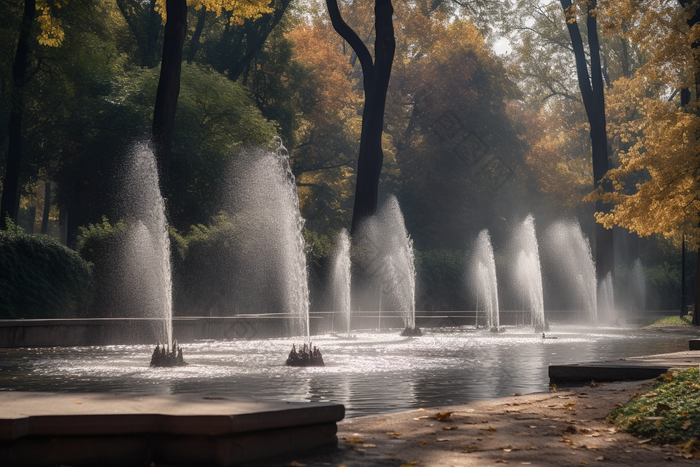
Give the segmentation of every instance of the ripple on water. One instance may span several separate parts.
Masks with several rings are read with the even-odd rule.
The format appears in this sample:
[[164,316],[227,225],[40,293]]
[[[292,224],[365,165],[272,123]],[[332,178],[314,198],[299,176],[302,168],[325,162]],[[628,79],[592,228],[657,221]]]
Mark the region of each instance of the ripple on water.
[[301,339],[279,339],[213,342],[209,341],[183,345],[188,366],[170,369],[149,369],[151,346],[117,346],[34,349],[0,349],[0,390],[63,391],[106,391],[150,394],[201,393],[250,398],[305,401],[331,401],[345,404],[348,416],[460,403],[521,393],[548,390],[547,366],[553,364],[606,359],[686,350],[688,337],[663,335],[613,328],[579,328],[555,326],[549,334],[558,339],[545,339],[526,328],[508,328],[506,332],[497,334],[465,328],[427,329],[423,337],[410,339],[387,333],[358,333],[354,339],[328,335],[314,336],[313,341],[323,352],[327,366],[320,368],[290,368],[283,363],[292,345],[302,343]]

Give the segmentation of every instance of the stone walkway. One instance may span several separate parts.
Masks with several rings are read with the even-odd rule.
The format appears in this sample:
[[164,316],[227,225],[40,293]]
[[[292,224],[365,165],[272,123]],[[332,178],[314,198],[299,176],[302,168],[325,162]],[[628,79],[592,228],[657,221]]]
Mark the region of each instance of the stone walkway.
[[605,383],[598,386],[561,389],[556,392],[524,395],[472,403],[460,406],[421,409],[402,413],[348,419],[338,423],[339,448],[318,451],[299,456],[289,456],[253,465],[268,467],[297,466],[343,466],[352,467],[375,466],[479,466],[520,465],[543,466],[583,466],[587,465],[614,466],[661,465],[673,460],[673,465],[698,465],[700,461],[672,446],[659,446],[620,431],[605,421],[605,417],[617,404],[626,402],[641,383]]
[[589,362],[560,365],[550,365],[549,370],[550,381],[557,383],[568,382],[613,381],[624,381],[641,380],[654,378],[672,369],[684,369],[700,366],[700,351],[687,351],[655,355],[623,358],[614,360]]

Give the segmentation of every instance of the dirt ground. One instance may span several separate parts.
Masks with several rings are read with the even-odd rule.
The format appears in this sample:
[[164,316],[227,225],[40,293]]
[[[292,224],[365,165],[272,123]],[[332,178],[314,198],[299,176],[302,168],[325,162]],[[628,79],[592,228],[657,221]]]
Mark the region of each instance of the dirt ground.
[[338,447],[250,464],[263,467],[342,466],[352,467],[375,466],[496,466],[504,464],[540,466],[576,466],[595,465],[626,466],[649,465],[700,465],[700,459],[693,459],[674,446],[660,446],[620,431],[604,419],[617,403],[625,403],[643,382],[626,383],[606,383],[596,387],[559,388],[557,392],[521,395],[449,407],[427,408],[407,412],[348,419],[338,423]]

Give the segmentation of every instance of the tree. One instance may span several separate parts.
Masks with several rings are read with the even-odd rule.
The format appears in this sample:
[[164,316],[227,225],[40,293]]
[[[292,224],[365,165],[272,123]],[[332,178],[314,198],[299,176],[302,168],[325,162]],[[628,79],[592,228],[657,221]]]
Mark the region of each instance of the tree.
[[[61,26],[61,20],[54,15],[52,9],[45,4],[39,4],[40,13],[37,17],[37,4],[35,0],[25,0],[23,4],[23,10],[20,22],[16,50],[11,72],[10,95],[10,113],[8,125],[8,148],[5,175],[3,184],[2,199],[0,203],[0,227],[4,228],[6,217],[16,222],[18,213],[20,194],[20,181],[23,150],[22,146],[24,137],[23,120],[25,109],[25,87],[34,76],[41,70],[42,61],[39,57],[30,71],[29,67],[32,56],[32,48],[38,45],[49,47],[59,47],[64,39],[64,32]],[[37,39],[38,44],[31,39],[32,29],[38,24],[39,28]]]
[[160,173],[161,185],[165,182],[169,176],[170,154],[177,104],[180,88],[180,78],[183,52],[186,30],[187,5],[185,0],[166,0],[167,19],[165,29],[162,61],[158,86],[155,103],[152,130],[154,150]]
[[[674,1],[655,0],[641,5],[630,5],[625,2],[611,2],[605,13],[607,30],[629,40],[641,49],[646,60],[636,71],[613,82],[610,102],[611,134],[625,145],[618,155],[620,165],[610,170],[606,176],[612,187],[611,193],[598,190],[588,197],[592,200],[600,200],[615,205],[609,213],[597,213],[597,220],[606,226],[619,225],[645,236],[653,234],[662,234],[680,246],[682,235],[697,250],[700,238],[700,186],[698,182],[700,167],[698,163],[700,120],[698,116],[698,82],[700,77],[697,56],[698,14],[695,3],[681,2],[682,8]],[[685,88],[695,89],[694,103],[687,103],[681,97]],[[700,302],[700,271],[696,271],[696,308]]]
[[352,47],[362,67],[365,99],[357,169],[357,178],[351,230],[354,234],[363,220],[376,212],[378,200],[379,182],[383,161],[382,138],[386,97],[396,45],[393,24],[393,7],[390,0],[375,0],[375,57],[374,62],[367,47],[353,29],[343,20],[336,0],[326,0],[332,24],[337,33]]
[[[577,20],[576,7],[570,0],[561,0],[561,5],[564,12],[575,58],[579,88],[590,126],[590,133],[592,154],[594,182],[597,187],[603,187],[604,178],[609,166],[609,146],[607,138],[605,107],[605,97],[597,25],[598,8],[596,0],[586,2],[586,19],[590,60],[590,76],[588,70],[588,65]],[[596,247],[595,257],[597,278],[599,282],[605,279],[608,274],[614,275],[613,231],[602,224],[596,224]],[[598,212],[606,210],[602,200],[598,200],[595,205]]]

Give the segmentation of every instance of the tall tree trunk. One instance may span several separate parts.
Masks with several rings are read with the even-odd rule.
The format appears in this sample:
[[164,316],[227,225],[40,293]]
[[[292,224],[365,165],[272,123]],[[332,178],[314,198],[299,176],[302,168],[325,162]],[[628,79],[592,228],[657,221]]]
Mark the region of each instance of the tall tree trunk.
[[10,95],[10,116],[8,126],[8,150],[5,175],[3,183],[2,198],[0,202],[0,228],[6,228],[5,221],[8,217],[16,224],[19,209],[20,189],[20,173],[22,150],[21,146],[22,140],[22,121],[24,106],[24,87],[27,81],[27,70],[30,34],[36,10],[35,0],[25,0],[23,16],[21,21],[15,58],[12,69],[12,79]]
[[382,139],[386,99],[396,45],[393,26],[393,7],[390,0],[375,0],[375,55],[374,62],[367,48],[360,38],[343,20],[338,7],[337,0],[327,0],[329,13],[334,29],[352,48],[356,54],[362,67],[365,98],[357,172],[357,178],[351,230],[351,234],[355,233],[362,221],[376,212],[378,201],[378,186],[383,162]]
[[[696,40],[691,44],[692,59],[694,67],[694,76],[695,98],[696,102],[700,103],[700,41]],[[698,246],[698,259],[695,276],[694,285],[694,303],[692,324],[696,326],[700,325],[699,311],[700,305],[700,246]],[[692,0],[679,0],[679,4],[686,10],[687,25],[691,29],[700,22],[700,15],[697,4]],[[696,138],[700,137],[696,133]]]
[[[565,16],[575,58],[578,82],[587,116],[589,121],[592,150],[593,173],[595,186],[606,188],[607,184],[603,184],[603,179],[609,168],[609,147],[606,130],[604,86],[600,56],[600,48],[597,30],[597,23],[595,11],[598,3],[594,0],[588,3],[587,20],[588,38],[591,62],[591,72],[589,76],[583,44],[575,14],[575,8],[570,0],[560,0]],[[595,231],[596,239],[596,274],[598,281],[605,280],[608,274],[614,277],[614,252],[613,233],[612,229],[605,229],[602,224],[596,223]],[[596,204],[596,210],[601,213],[610,208],[599,200]]]
[[196,52],[201,48],[200,38],[205,24],[206,16],[207,11],[205,6],[202,6],[200,10],[196,25],[195,30],[189,44],[189,48],[187,58],[188,65],[195,59]]
[[[244,31],[241,37],[241,40],[237,47],[243,47],[244,53],[234,61],[225,64],[228,68],[228,78],[235,82],[242,74],[248,70],[251,62],[255,56],[263,47],[268,37],[276,26],[281,20],[284,13],[292,0],[280,0],[279,5],[272,13],[267,13],[256,19],[246,19],[243,27]],[[243,37],[245,37],[245,44],[243,44]]]
[[[145,50],[142,51],[142,67],[154,68],[158,62],[158,52],[157,47],[161,29],[162,26],[161,17],[156,8],[156,0],[149,0],[148,21],[146,31],[146,35]],[[168,10],[167,3],[166,5],[166,10]]]
[[50,209],[51,205],[51,182],[46,181],[45,184],[44,203],[44,207],[42,217],[41,229],[40,234],[47,234]]
[[161,186],[164,187],[168,177],[172,139],[177,103],[180,87],[180,80],[183,50],[186,31],[186,25],[187,7],[186,0],[166,0],[167,21],[165,27],[163,53],[160,76],[156,97],[152,130],[155,154],[160,174]]

